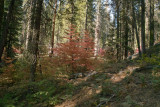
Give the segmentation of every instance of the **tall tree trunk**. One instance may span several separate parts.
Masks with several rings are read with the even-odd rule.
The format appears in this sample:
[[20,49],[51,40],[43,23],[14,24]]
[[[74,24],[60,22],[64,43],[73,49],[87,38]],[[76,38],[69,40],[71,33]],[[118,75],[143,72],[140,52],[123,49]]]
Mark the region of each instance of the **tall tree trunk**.
[[62,8],[63,4],[62,6],[63,3],[62,2],[64,1],[60,0],[59,3],[59,7],[58,5],[59,9],[59,10],[56,11],[61,15],[58,15],[57,19],[58,17],[58,28],[57,41],[57,45],[59,42],[60,38],[59,38],[61,33],[62,23],[63,23],[62,20]]
[[31,37],[32,35],[31,34],[32,30],[30,30],[34,28],[30,28],[33,26],[32,17],[33,15],[31,14],[35,14],[33,12],[33,3],[32,5],[33,1],[31,0],[26,2],[28,3],[26,4],[31,4],[31,5],[28,9],[26,5],[26,7],[24,7],[27,14],[26,18],[27,22],[26,26],[27,26],[26,32],[25,43],[25,49],[28,50],[29,50],[30,43],[31,41]]
[[119,24],[120,28],[120,59],[124,60],[123,59],[123,57],[122,50],[123,52],[122,45],[122,18],[120,14],[120,24],[119,22],[120,26]]
[[41,17],[43,0],[37,0],[36,3],[35,18],[34,16],[35,20],[35,24],[33,28],[33,33],[32,46],[32,50],[30,51],[30,55],[31,53],[33,60],[32,58],[30,73],[31,73],[30,76],[30,80],[31,82],[35,81],[35,74],[37,65],[38,55],[38,47],[39,39],[40,31]]
[[27,49],[29,53],[33,53],[31,51],[34,49],[32,48],[34,41],[33,43],[34,39],[33,41],[34,37],[33,35],[34,31],[35,22],[36,8],[36,0],[31,0],[30,3],[31,5],[28,12],[29,12],[29,21],[28,19],[29,23],[29,27],[28,31],[29,29],[28,38],[28,44]]
[[[6,19],[5,23],[6,22],[3,29],[2,35],[0,39],[1,40],[0,43],[0,63],[1,61],[1,60],[3,53],[4,48],[7,41],[7,37],[8,33],[9,25],[11,21],[11,17],[14,9],[15,1],[16,0],[11,0],[9,7],[9,9]],[[3,7],[2,6],[2,8],[3,8]]]
[[141,0],[141,42],[142,40],[141,44],[142,48],[142,53],[145,54],[146,53],[145,44],[145,0]]
[[125,1],[125,6],[126,4],[125,11],[125,58],[129,57],[128,56],[128,35],[129,31],[128,26],[128,19],[127,12],[128,14],[129,5],[127,1]]
[[134,46],[135,40],[135,34],[134,23],[135,23],[132,18],[132,31],[131,42],[131,46],[134,50],[135,48],[135,44]]
[[149,24],[150,20],[150,17],[149,19],[150,13],[150,5],[149,0],[145,0],[145,41],[146,41],[145,45],[147,49],[149,46],[150,41],[149,43],[150,38],[150,34],[149,36],[150,27],[149,29],[150,23]]
[[151,48],[154,44],[154,0],[150,0],[150,46]]
[[51,50],[51,54],[53,54],[54,45],[55,31],[55,24],[56,20],[57,6],[57,0],[55,0],[55,5],[53,19],[53,24],[52,37],[51,45],[52,49]]
[[30,20],[29,18],[27,25],[27,31],[25,43],[25,48],[27,51],[28,47],[28,44],[30,32]]
[[116,4],[117,10],[117,41],[116,45],[117,51],[117,60],[119,60],[119,5],[118,0]]
[[137,23],[135,15],[135,13],[134,9],[135,11],[134,6],[134,0],[132,0],[132,12],[133,16],[132,14],[133,20],[133,22],[136,33],[137,47],[138,45],[139,56],[141,56],[140,43],[138,32],[137,26],[136,22]]
[[[1,0],[0,3],[0,15],[1,13],[0,18],[0,41],[1,43],[2,41],[1,40],[3,39],[2,34],[3,21],[4,7],[4,0]],[[0,49],[0,61],[1,63],[1,58],[3,53],[2,49]],[[0,46],[0,48],[4,48],[2,47]],[[0,44],[1,45],[3,44],[0,43]]]
[[[128,30],[129,32],[128,26],[128,22],[126,18],[126,20],[125,24],[126,22],[125,27],[125,58],[129,57],[128,56]],[[127,16],[126,15],[126,17],[127,17]]]
[[1,0],[0,3],[0,15],[1,13],[0,18],[0,38],[1,36],[2,27],[3,23],[3,19],[4,9],[4,0]]
[[94,42],[95,44],[94,49],[95,53],[94,51],[94,56],[97,56],[98,54],[98,45],[99,43],[98,44],[99,40],[99,31],[100,27],[99,23],[100,25],[99,18],[100,20],[99,16],[100,18],[100,13],[99,9],[100,11],[100,6],[101,0],[98,0],[97,8],[96,21],[95,34],[95,38]]

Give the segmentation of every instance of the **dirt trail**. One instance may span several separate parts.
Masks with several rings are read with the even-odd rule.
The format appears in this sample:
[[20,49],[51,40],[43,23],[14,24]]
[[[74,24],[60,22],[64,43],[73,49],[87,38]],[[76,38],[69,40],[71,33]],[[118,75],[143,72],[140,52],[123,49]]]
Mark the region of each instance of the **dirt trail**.
[[[120,81],[124,79],[127,76],[131,75],[134,69],[139,68],[135,66],[130,66],[125,69],[126,70],[120,71],[116,74],[115,72],[115,74],[111,74],[108,72],[101,72],[94,75],[101,75],[96,78],[95,78],[92,80],[86,81],[91,78],[92,78],[92,76],[83,78],[84,79],[78,79],[74,81],[77,84],[81,84],[82,82],[86,82],[86,84],[79,90],[77,90],[76,94],[72,96],[72,98],[71,99],[67,99],[66,101],[61,104],[54,106],[57,107],[76,107],[77,104],[82,103],[88,99],[89,99],[95,95],[101,93],[102,89],[102,85],[101,85],[102,83],[106,78],[99,79],[101,78],[98,77],[106,75],[107,78],[107,74],[111,76],[110,80],[115,83]],[[96,86],[98,87],[95,87]]]
[[114,83],[119,82],[125,78],[126,76],[130,76],[135,69],[139,68],[140,67],[132,66],[128,66],[125,70],[121,71],[119,71],[119,73],[113,75],[110,80]]
[[95,89],[92,87],[86,87],[88,86],[84,87],[78,92],[80,93],[78,93],[72,97],[72,99],[66,101],[59,105],[55,106],[56,107],[74,107],[78,104],[85,101],[90,98],[95,94],[97,94],[101,92],[101,87],[97,88],[99,89]]

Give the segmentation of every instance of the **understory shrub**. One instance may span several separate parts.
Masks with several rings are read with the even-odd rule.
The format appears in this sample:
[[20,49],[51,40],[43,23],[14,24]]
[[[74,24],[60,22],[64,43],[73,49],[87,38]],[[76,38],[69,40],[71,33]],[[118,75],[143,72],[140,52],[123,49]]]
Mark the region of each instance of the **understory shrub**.
[[29,83],[18,84],[13,86],[9,88],[6,93],[5,92],[2,98],[0,98],[0,107],[46,107],[53,106],[72,96],[72,94],[74,87],[73,85],[68,83],[64,83],[63,81],[59,81],[52,79],[48,79],[37,82]]
[[149,57],[145,55],[144,54],[140,60],[137,61],[139,62],[141,67],[152,65],[160,65],[160,55],[155,55],[153,54]]
[[90,37],[88,32],[84,32],[82,36],[81,37],[80,33],[76,32],[76,29],[74,25],[71,25],[67,31],[66,34],[67,34],[64,38],[66,42],[58,44],[57,48],[54,49],[54,54],[57,59],[55,63],[57,63],[62,66],[66,66],[66,71],[71,71],[71,73],[79,72],[83,72],[87,70],[91,70],[94,69],[94,65],[95,61],[94,58],[94,42],[92,38]]

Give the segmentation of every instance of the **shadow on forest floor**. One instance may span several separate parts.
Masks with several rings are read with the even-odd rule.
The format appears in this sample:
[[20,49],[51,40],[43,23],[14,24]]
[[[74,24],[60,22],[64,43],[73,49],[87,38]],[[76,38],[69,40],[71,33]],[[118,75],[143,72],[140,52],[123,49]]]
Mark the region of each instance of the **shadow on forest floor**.
[[[73,79],[73,83],[77,83],[76,86],[77,89],[76,90],[72,98],[67,100],[61,104],[56,106],[57,107],[94,107],[101,103],[100,99],[102,96],[103,91],[102,93],[104,87],[103,86],[105,83],[105,81],[109,80],[114,84],[116,84],[121,81],[127,76],[129,76],[132,72],[134,68],[135,70],[135,65],[131,65],[134,63],[127,63],[125,62],[122,68],[121,64],[116,64],[113,66],[108,68],[103,71],[99,72],[96,74],[88,78],[86,77],[82,79],[83,78],[81,78],[74,80]],[[122,71],[118,72],[118,68],[119,69],[121,68]],[[98,97],[98,101],[97,99]]]
[[[143,69],[139,68],[139,65],[134,62],[135,63],[128,61],[127,62],[119,64],[119,65],[116,64],[109,68],[92,76],[89,78],[78,79],[73,82],[79,81],[79,84],[77,84],[77,88],[72,97],[72,98],[67,100],[61,104],[54,107],[159,107],[160,105],[160,91],[159,93],[160,85],[160,80],[159,76],[160,76],[159,72],[158,72],[160,69],[152,69],[154,68],[149,69],[144,67]],[[119,71],[117,70],[120,69]]]
[[[95,92],[86,99],[81,101],[76,104],[76,107],[160,107],[160,91],[159,93],[160,87],[160,68],[159,64],[151,65],[146,65],[142,67],[140,67],[139,63],[136,63],[137,60],[133,62],[130,62],[120,63],[120,66],[114,65],[112,65],[111,69],[109,68],[104,71],[93,77],[90,78],[94,80],[91,80],[91,83],[98,86],[101,91],[97,93]],[[155,60],[159,59],[158,55],[160,51],[160,44],[156,44],[153,48],[147,50],[147,55],[152,55],[150,54],[156,55],[157,59]],[[101,79],[97,85],[97,79]],[[114,72],[116,67],[117,71],[119,72]],[[142,59],[142,63],[144,63]],[[94,87],[91,88],[94,89]],[[150,60],[149,63],[151,62]],[[83,97],[83,92],[82,95]]]

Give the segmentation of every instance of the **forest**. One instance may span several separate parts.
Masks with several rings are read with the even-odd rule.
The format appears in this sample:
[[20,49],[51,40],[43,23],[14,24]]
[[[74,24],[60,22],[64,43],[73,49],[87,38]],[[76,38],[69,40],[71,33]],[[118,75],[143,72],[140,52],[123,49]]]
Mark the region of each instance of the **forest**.
[[0,0],[0,107],[160,107],[160,24],[160,0]]

